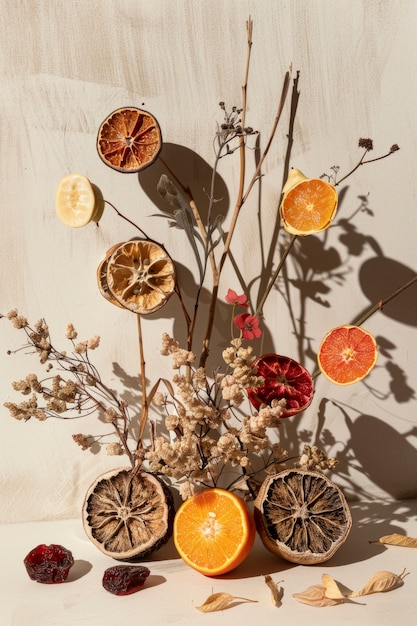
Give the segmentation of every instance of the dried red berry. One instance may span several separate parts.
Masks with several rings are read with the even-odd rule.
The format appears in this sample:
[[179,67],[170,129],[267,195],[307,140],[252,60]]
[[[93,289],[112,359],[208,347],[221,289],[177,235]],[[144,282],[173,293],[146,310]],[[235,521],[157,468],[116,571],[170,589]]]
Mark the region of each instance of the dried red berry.
[[70,569],[74,563],[74,560],[71,552],[63,546],[56,544],[47,545],[40,544],[28,553],[24,560],[25,567],[31,579],[41,583],[61,583],[66,581]]
[[136,592],[142,586],[149,575],[150,571],[147,567],[143,566],[117,565],[106,569],[104,573],[102,583],[104,588],[111,593],[118,595],[127,595]]

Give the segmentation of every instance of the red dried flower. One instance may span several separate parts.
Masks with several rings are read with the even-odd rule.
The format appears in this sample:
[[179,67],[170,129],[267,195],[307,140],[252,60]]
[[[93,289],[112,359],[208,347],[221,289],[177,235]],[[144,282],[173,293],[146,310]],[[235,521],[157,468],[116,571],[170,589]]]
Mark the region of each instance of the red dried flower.
[[242,335],[243,339],[248,340],[253,340],[254,338],[258,338],[262,335],[262,331],[259,327],[259,319],[255,316],[251,315],[247,313],[242,313],[244,314],[239,314],[234,317],[233,321],[236,327],[241,330]]
[[232,289],[228,289],[228,291],[225,297],[226,302],[230,304],[236,304],[242,307],[246,308],[249,306],[249,302],[247,299],[245,294],[239,295],[233,290]]

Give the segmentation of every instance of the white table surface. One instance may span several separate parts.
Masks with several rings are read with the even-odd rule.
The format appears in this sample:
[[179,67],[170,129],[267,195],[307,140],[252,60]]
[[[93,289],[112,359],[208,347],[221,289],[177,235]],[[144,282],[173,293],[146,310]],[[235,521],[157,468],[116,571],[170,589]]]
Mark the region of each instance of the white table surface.
[[[1,527],[0,622],[2,626],[122,626],[127,624],[149,626],[192,624],[197,626],[205,624],[244,625],[306,624],[310,626],[332,624],[389,625],[414,624],[417,610],[417,549],[369,544],[370,540],[396,531],[417,537],[417,500],[408,500],[399,502],[356,503],[351,505],[354,524],[348,540],[333,558],[325,564],[314,566],[296,566],[280,560],[265,550],[258,538],[248,559],[236,570],[221,578],[208,578],[189,568],[176,554],[173,544],[169,543],[145,563],[152,572],[140,592],[119,598],[104,590],[101,583],[104,570],[117,562],[101,554],[85,536],[80,520],[56,521],[5,525]],[[319,582],[323,573],[328,573],[344,585],[355,591],[362,587],[371,575],[380,570],[388,570],[399,574],[405,567],[408,573],[402,587],[390,592],[366,596],[344,604],[325,608],[315,608],[298,603],[291,595]],[[60,543],[72,551],[76,561],[65,584],[45,585],[30,581],[22,561],[30,550],[40,543]],[[221,591],[257,600],[257,603],[241,603],[218,613],[204,614],[195,609],[212,593]],[[284,588],[283,605],[278,609],[271,604],[269,591],[262,577],[269,573],[276,582],[281,581]]]

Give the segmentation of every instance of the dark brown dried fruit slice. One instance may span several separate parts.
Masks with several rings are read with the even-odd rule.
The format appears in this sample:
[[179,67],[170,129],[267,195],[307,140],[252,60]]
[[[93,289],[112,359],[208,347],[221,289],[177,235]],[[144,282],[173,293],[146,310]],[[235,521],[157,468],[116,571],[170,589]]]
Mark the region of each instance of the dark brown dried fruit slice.
[[102,581],[103,587],[109,592],[116,595],[127,595],[138,591],[144,584],[151,571],[145,566],[116,565],[105,570]]
[[153,163],[157,157],[162,147],[162,136],[158,122],[150,113],[134,107],[123,107],[113,112],[104,120],[99,129],[97,139],[97,150],[100,157],[106,165],[118,171],[128,173],[134,173],[144,169]]
[[99,477],[90,487],[86,495],[83,508],[83,521],[86,534],[101,552],[115,559],[125,561],[139,559],[149,555],[161,547],[172,534],[174,511],[172,494],[166,486],[154,475],[143,471],[135,472],[127,468],[125,469],[113,470]]
[[24,560],[26,569],[30,578],[40,583],[44,583],[48,584],[65,582],[68,576],[70,568],[75,563],[71,551],[58,544],[40,544],[28,553]]
[[345,541],[350,531],[352,523],[350,511],[345,498],[339,487],[324,475],[318,472],[298,470],[294,469],[281,472],[266,479],[262,485],[255,501],[254,515],[258,532],[265,546],[273,553],[291,562],[305,564],[321,563],[329,559]]

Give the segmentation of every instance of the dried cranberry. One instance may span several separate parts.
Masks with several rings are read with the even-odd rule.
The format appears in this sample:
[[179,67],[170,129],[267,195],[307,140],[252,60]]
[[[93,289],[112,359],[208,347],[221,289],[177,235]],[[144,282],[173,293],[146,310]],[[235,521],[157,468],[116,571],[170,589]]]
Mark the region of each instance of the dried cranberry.
[[111,593],[118,595],[127,595],[136,592],[142,586],[149,575],[150,571],[147,567],[141,566],[118,565],[109,568],[105,570],[102,583],[104,588]]
[[28,553],[24,561],[28,574],[31,579],[41,583],[62,583],[67,579],[69,571],[74,563],[72,553],[63,546],[55,544],[48,545],[40,544]]

